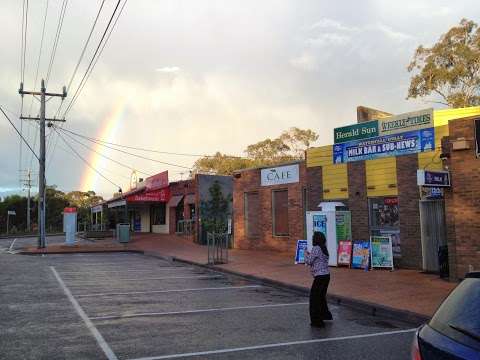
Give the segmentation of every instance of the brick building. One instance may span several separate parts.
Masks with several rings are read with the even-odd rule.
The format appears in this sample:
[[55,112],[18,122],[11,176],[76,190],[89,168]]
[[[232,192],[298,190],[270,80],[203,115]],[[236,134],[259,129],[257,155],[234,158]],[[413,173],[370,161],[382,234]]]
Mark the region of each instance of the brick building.
[[471,117],[464,119],[449,122],[449,136],[443,140],[443,151],[444,163],[451,173],[452,189],[445,195],[446,209],[447,233],[449,255],[450,275],[452,279],[462,278],[470,269],[480,270],[480,160],[478,153],[480,138],[480,117]]
[[241,249],[263,249],[293,252],[299,239],[304,239],[305,233],[304,221],[305,203],[305,179],[306,173],[304,161],[278,165],[274,167],[264,167],[237,171],[234,175],[234,193],[233,197],[234,219],[234,247]]
[[[341,201],[350,208],[352,221],[352,239],[366,240],[372,235],[391,235],[394,243],[394,258],[396,266],[430,271],[429,258],[437,258],[437,248],[425,245],[428,235],[433,232],[448,243],[451,275],[463,276],[469,265],[479,267],[478,240],[474,241],[473,234],[479,234],[478,210],[480,191],[479,172],[480,161],[475,157],[473,145],[469,145],[468,150],[455,152],[450,142],[448,146],[450,156],[447,162],[442,161],[442,139],[453,139],[464,138],[473,143],[473,123],[472,116],[480,116],[480,106],[471,108],[438,110],[433,112],[433,120],[435,131],[435,148],[429,151],[399,156],[395,156],[337,164],[333,160],[334,145],[308,149],[306,153],[306,184],[307,210],[318,210],[317,205],[323,201]],[[425,193],[425,189],[417,185],[417,169],[440,171],[450,169],[453,187],[440,192],[445,194],[445,201],[441,196],[432,200]],[[434,215],[438,215],[439,221],[435,223]],[[432,267],[438,270],[438,263]],[[433,209],[439,213],[432,214]]]

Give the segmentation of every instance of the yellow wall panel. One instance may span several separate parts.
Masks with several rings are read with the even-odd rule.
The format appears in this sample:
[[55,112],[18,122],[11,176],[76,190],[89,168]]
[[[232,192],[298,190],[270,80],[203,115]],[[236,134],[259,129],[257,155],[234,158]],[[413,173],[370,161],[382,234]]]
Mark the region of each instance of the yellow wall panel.
[[323,195],[324,199],[328,200],[339,199],[348,199],[348,175],[347,164],[330,164],[322,166],[322,175]]
[[438,170],[443,170],[442,160],[440,160],[441,148],[441,139],[446,136],[448,136],[449,130],[447,125],[443,125],[435,127],[435,150],[427,152],[419,153],[418,156],[418,165],[419,169]]
[[473,107],[468,107],[464,108],[450,109],[434,110],[434,125],[435,127],[444,125],[448,125],[448,121],[456,119],[461,118],[480,115],[480,106]]
[[332,145],[329,145],[320,147],[311,148],[306,151],[306,155],[307,161],[306,163],[307,167],[311,167],[329,165],[333,163],[333,149]]
[[366,174],[367,196],[371,197],[380,196],[393,196],[398,195],[397,180],[396,157],[389,157],[387,158],[383,158],[365,161],[366,169]]

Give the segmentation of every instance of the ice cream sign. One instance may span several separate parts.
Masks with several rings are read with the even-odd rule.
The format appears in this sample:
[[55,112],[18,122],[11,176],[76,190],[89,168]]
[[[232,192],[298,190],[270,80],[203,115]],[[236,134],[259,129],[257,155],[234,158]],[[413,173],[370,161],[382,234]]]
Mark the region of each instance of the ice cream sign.
[[268,186],[286,184],[299,182],[299,164],[292,164],[294,165],[289,165],[271,168],[263,169],[261,171],[261,186]]

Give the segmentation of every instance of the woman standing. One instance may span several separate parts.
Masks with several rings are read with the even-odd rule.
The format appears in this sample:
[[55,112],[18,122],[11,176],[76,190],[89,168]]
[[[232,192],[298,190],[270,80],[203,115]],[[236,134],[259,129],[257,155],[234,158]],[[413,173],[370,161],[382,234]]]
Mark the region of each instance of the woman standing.
[[327,290],[330,279],[330,275],[328,265],[329,254],[326,245],[326,239],[324,234],[320,232],[314,232],[312,240],[312,245],[313,245],[311,253],[307,253],[305,257],[305,263],[310,266],[312,275],[314,279],[311,289],[310,296],[310,312],[311,326],[318,327],[324,327],[324,320],[332,320],[333,318],[331,312],[329,311],[326,299]]

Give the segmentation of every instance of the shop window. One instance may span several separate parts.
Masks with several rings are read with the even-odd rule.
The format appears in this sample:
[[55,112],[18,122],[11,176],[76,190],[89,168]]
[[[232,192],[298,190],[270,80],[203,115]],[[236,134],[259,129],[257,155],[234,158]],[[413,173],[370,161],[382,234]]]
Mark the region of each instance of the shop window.
[[157,204],[153,206],[152,207],[152,225],[165,225],[166,223],[166,204],[164,203],[160,203],[162,204]]
[[244,193],[244,210],[245,228],[245,232],[248,238],[257,237],[259,236],[259,196],[258,192],[250,192],[248,193]]
[[399,214],[398,197],[380,197],[376,198],[369,198],[370,226],[372,230],[387,229],[399,229]]
[[273,236],[289,236],[288,215],[288,190],[272,190],[272,208],[273,230]]

